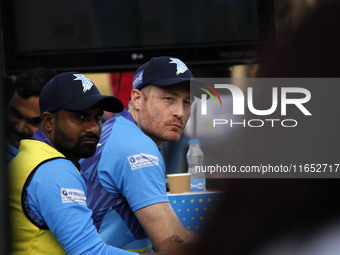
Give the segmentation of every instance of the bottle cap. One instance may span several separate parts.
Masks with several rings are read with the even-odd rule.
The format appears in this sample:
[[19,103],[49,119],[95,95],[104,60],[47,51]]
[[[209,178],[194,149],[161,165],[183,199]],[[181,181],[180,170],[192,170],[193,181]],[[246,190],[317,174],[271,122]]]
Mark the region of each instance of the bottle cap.
[[190,140],[189,141],[189,145],[194,145],[199,144],[199,140],[197,139],[192,139]]

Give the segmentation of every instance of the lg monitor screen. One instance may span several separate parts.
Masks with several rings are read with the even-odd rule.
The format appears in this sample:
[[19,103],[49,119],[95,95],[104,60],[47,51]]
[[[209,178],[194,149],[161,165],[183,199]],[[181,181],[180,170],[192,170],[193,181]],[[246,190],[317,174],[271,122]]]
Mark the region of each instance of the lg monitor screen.
[[229,64],[251,63],[260,59],[258,52],[264,41],[272,36],[274,24],[273,15],[274,10],[272,1],[262,0],[140,0],[111,1],[95,0],[61,0],[55,1],[33,0],[3,1],[5,60],[7,73],[14,73],[37,67],[47,67],[59,70],[96,71],[126,71],[133,70],[152,57],[163,55],[178,57],[190,65]]

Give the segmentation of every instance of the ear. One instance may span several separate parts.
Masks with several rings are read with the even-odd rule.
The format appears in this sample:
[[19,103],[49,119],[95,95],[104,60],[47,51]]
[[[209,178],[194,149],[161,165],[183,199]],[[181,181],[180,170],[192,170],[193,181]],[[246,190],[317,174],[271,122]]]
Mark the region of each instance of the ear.
[[139,111],[139,110],[141,107],[144,97],[144,96],[143,92],[137,89],[133,89],[131,92],[131,102],[134,110]]
[[46,112],[44,112],[42,116],[42,125],[44,130],[49,133],[52,132],[52,131],[54,128],[56,120],[56,117],[54,113]]

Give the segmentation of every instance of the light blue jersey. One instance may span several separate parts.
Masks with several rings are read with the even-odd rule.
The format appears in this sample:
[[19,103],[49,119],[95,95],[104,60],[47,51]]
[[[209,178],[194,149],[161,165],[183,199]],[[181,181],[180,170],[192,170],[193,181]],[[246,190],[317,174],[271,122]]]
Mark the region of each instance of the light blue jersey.
[[[23,201],[26,212],[32,222],[41,229],[49,228],[53,235],[61,245],[67,254],[91,254],[95,255],[102,254],[127,255],[135,254],[107,245],[102,241],[95,228],[91,217],[92,211],[87,207],[85,183],[80,174],[76,166],[70,161],[64,158],[59,158],[44,163],[37,167],[32,173],[27,186]],[[53,146],[40,130],[38,129],[33,138],[49,144]]]
[[164,202],[169,202],[166,192],[165,183],[165,166],[160,152],[158,148],[151,138],[144,134],[136,124],[131,115],[125,109],[120,116],[113,118],[104,123],[102,133],[96,153],[93,157],[81,161],[81,172],[87,186],[87,199],[89,208],[93,211],[93,219],[100,235],[105,242],[111,245],[121,248],[140,252],[150,250],[151,243],[136,217],[134,212],[144,207],[154,204]]

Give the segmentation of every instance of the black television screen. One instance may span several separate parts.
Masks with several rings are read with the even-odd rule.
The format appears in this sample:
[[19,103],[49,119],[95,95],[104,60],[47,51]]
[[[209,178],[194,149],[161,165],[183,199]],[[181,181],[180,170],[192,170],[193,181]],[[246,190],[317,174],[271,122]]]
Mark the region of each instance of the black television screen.
[[250,63],[259,60],[258,50],[265,39],[264,35],[273,33],[274,21],[273,15],[274,9],[272,0],[129,0],[121,1],[113,0],[109,1],[97,0],[60,0],[56,1],[36,0],[14,0],[3,1],[5,56],[6,69],[8,73],[17,72],[37,67],[48,67],[61,70],[94,71],[104,71],[133,70],[151,57],[163,55],[176,56],[191,65],[212,64],[235,64]]

